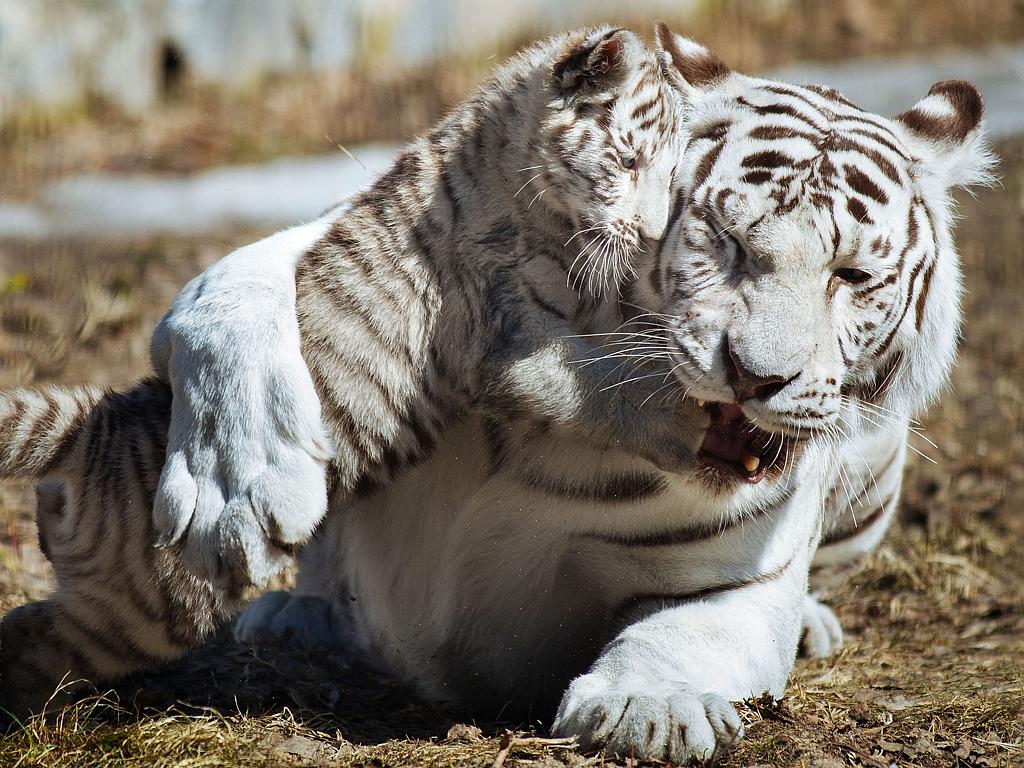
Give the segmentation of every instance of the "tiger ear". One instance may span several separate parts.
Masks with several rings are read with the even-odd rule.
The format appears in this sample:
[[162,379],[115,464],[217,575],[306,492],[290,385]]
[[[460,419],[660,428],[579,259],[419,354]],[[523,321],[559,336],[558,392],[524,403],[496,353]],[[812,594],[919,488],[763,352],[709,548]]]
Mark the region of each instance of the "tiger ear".
[[575,39],[560,55],[553,65],[552,74],[557,88],[566,92],[579,90],[587,86],[601,85],[607,82],[617,82],[626,71],[632,33],[620,28],[612,29],[605,28]]
[[698,92],[712,90],[727,78],[733,71],[713,53],[702,45],[675,33],[663,22],[656,22],[655,27],[656,53],[666,79],[687,97],[694,97]]
[[892,118],[902,127],[905,142],[919,163],[918,171],[934,179],[945,189],[955,186],[964,187],[975,184],[987,184],[993,181],[991,170],[996,160],[985,139],[983,121],[983,101],[979,90],[970,82],[958,80],[936,82],[930,89],[927,96],[908,110]]

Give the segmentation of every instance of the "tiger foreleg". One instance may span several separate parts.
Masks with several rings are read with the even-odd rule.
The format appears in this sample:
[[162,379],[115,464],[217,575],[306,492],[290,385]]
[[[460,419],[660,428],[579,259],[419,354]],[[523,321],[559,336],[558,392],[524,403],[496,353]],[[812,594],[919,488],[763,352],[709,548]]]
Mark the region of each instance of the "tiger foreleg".
[[607,647],[588,672],[572,682],[562,700],[553,728],[557,735],[578,737],[585,749],[603,748],[620,755],[681,764],[689,760],[709,761],[719,758],[743,733],[738,715],[731,702],[765,694],[781,699],[795,656],[806,576],[806,559],[801,564],[798,553],[791,561],[729,590],[690,601],[656,598],[635,607],[641,618],[621,632]]
[[295,305],[295,272],[298,259],[327,227],[322,221],[285,231],[233,253],[187,284],[155,331],[151,348],[155,371],[172,385],[173,393],[167,455],[154,506],[154,520],[162,546],[184,543],[183,563],[198,577],[222,583],[252,583],[261,585],[290,561],[293,548],[307,540],[327,510],[326,465],[332,455],[331,442],[321,421],[320,402],[301,352]]

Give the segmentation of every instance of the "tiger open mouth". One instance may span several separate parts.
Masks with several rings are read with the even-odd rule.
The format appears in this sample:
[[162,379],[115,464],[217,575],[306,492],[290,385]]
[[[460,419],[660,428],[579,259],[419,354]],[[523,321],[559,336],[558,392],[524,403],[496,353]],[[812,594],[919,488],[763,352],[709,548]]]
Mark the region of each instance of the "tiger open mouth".
[[727,476],[733,476],[751,484],[758,484],[772,471],[783,464],[788,453],[787,441],[783,436],[771,434],[757,427],[745,417],[739,404],[733,403],[710,403],[704,408],[712,419],[697,455],[698,463]]

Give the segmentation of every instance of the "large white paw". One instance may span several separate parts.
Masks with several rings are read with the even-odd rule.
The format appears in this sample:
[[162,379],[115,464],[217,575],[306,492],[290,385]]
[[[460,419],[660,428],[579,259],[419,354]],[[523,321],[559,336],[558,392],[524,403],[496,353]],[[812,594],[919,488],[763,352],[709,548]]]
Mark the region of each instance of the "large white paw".
[[552,730],[557,737],[577,736],[583,750],[603,749],[616,755],[646,760],[665,760],[679,765],[687,761],[712,762],[722,756],[742,735],[742,724],[732,704],[716,694],[697,692],[684,684],[661,683],[617,686],[596,673],[589,673],[574,680],[562,699]]
[[841,624],[831,608],[808,594],[804,599],[803,628],[801,643],[801,651],[804,656],[811,658],[823,658],[833,655],[842,647],[844,638]]
[[273,591],[265,594],[251,604],[237,619],[233,628],[233,634],[236,641],[249,646],[256,646],[267,639],[292,640],[308,647],[329,647],[338,651],[349,652],[357,646],[357,637],[353,623],[347,613],[335,602],[308,595],[296,595],[283,591]]
[[219,291],[198,279],[184,290],[153,336],[154,367],[172,383],[173,397],[166,459],[152,512],[160,546],[183,544],[184,565],[198,576],[234,589],[251,583],[262,585],[291,560],[293,548],[309,539],[327,509],[326,469],[334,450],[321,419],[319,399],[302,356],[294,302],[294,284],[276,291],[256,285],[239,285]]

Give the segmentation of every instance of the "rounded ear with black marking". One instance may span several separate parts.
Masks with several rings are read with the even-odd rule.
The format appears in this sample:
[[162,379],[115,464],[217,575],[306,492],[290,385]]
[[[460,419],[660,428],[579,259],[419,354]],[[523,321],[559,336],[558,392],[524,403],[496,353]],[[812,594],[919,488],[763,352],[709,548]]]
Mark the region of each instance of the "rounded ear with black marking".
[[612,29],[605,28],[591,33],[570,43],[554,63],[552,73],[557,87],[564,92],[576,91],[589,86],[603,86],[618,81],[626,71],[633,44],[640,43],[636,36],[622,28]]
[[959,80],[949,80],[935,83],[924,98],[911,108],[892,119],[903,128],[903,139],[919,164],[917,171],[932,178],[945,188],[991,183],[993,179],[991,171],[996,159],[990,150],[984,136],[982,95],[972,83]]
[[656,52],[666,79],[687,97],[693,97],[697,92],[711,90],[728,78],[732,71],[724,62],[708,49],[692,40],[681,36],[672,31],[664,22],[657,22],[655,26]]

